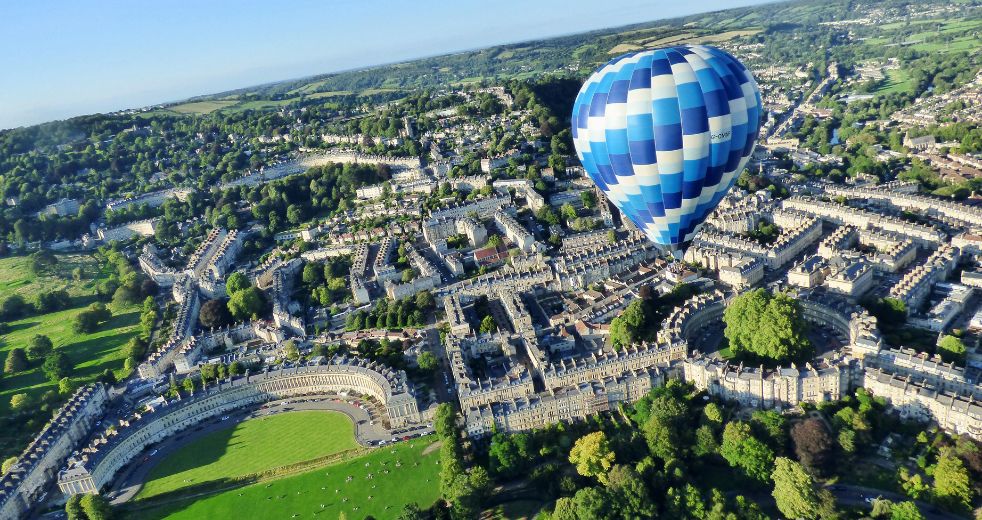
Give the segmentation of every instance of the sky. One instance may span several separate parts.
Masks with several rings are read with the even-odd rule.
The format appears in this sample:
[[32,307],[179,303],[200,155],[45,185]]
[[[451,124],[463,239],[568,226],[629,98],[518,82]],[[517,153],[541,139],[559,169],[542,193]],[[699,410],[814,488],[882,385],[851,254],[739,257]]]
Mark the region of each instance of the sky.
[[0,13],[0,130],[86,114],[140,107],[271,82],[461,51],[760,3],[765,0],[702,0],[684,3],[677,0],[403,0],[237,0],[86,0],[2,1]]

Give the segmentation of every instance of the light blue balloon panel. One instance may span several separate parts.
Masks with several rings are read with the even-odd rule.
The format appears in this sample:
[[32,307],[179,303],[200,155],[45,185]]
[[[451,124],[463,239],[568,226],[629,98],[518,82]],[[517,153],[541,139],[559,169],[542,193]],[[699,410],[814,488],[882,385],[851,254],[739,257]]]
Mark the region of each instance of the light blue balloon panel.
[[753,152],[760,126],[760,94],[752,74],[730,54],[710,46],[681,46],[633,53],[616,58],[598,70],[585,82],[576,99],[572,115],[572,135],[579,158],[590,177],[627,218],[665,251],[678,252],[694,238],[704,221],[735,182]]

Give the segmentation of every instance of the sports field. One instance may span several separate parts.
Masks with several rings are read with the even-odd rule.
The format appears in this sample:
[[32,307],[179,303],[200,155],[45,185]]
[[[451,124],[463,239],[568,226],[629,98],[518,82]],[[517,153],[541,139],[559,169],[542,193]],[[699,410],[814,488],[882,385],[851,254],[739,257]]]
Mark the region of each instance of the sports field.
[[211,433],[173,453],[152,469],[144,486],[137,496],[137,500],[151,497],[187,486],[224,478],[241,476],[326,456],[356,447],[352,421],[342,413],[325,411],[297,411],[244,421],[232,427]]
[[266,483],[259,483],[206,497],[197,497],[151,509],[129,511],[127,518],[146,520],[169,518],[195,520],[205,518],[210,520],[252,518],[302,518],[337,519],[342,512],[350,519],[360,519],[370,515],[380,519],[396,518],[404,505],[414,502],[426,508],[439,497],[439,449],[428,448],[435,437],[430,436],[378,449],[367,455],[305,473]]

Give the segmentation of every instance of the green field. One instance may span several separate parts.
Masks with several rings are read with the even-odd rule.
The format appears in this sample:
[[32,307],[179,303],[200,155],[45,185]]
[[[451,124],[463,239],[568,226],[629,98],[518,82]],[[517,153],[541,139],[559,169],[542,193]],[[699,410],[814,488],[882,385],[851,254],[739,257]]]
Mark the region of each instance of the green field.
[[205,101],[189,102],[169,107],[169,110],[182,114],[208,114],[235,104],[237,101],[225,100],[209,100]]
[[380,519],[396,518],[405,504],[416,501],[422,508],[430,505],[439,497],[439,450],[430,448],[432,436],[375,450],[367,455],[305,473],[265,483],[259,483],[207,497],[197,497],[151,509],[135,510],[129,513],[128,518],[146,520],[167,518],[176,519],[240,519],[244,512],[249,518],[313,518],[336,519],[342,511],[350,519],[360,519],[370,515]]
[[[9,331],[0,338],[0,366],[12,348],[25,348],[30,338],[38,334],[48,336],[56,349],[65,353],[75,366],[71,379],[77,383],[91,382],[106,369],[112,369],[119,378],[125,376],[123,346],[139,332],[139,305],[109,306],[113,313],[113,318],[96,332],[89,334],[76,334],[71,327],[72,319],[95,299],[97,283],[108,276],[95,258],[87,255],[58,255],[58,262],[50,272],[37,276],[30,273],[28,257],[11,257],[0,259],[0,301],[16,293],[32,304],[38,292],[59,289],[67,290],[72,299],[70,308],[46,314],[30,316],[7,323]],[[57,390],[57,384],[48,380],[40,369],[41,361],[33,361],[27,370],[0,378],[0,417],[6,418],[12,395],[25,392],[36,401],[48,390]],[[23,428],[16,429],[0,427],[0,454],[6,456],[18,453],[41,426],[29,423]],[[77,282],[72,279],[72,270],[82,268],[82,279]]]
[[904,92],[910,91],[912,87],[908,72],[902,69],[891,69],[886,71],[885,77],[881,84],[874,92],[876,94],[886,94]]
[[144,499],[194,484],[230,477],[241,476],[326,456],[356,447],[352,423],[348,417],[340,413],[323,411],[306,411],[281,414],[245,421],[227,429],[212,433],[177,451],[152,469],[136,499]]

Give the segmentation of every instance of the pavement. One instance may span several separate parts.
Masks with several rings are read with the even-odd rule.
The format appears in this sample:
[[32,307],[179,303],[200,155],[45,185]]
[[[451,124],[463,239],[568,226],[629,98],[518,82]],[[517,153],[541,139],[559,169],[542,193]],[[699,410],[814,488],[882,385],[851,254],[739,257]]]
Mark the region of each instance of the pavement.
[[296,397],[253,406],[232,414],[211,418],[190,429],[173,436],[153,447],[147,455],[132,459],[114,479],[107,496],[114,505],[125,503],[133,498],[140,490],[147,476],[156,465],[185,446],[211,433],[233,427],[243,420],[296,411],[307,411],[316,410],[340,412],[348,416],[355,426],[355,440],[363,446],[374,446],[383,441],[387,443],[396,441],[407,435],[425,434],[432,433],[433,427],[425,427],[408,431],[401,429],[388,430],[369,402],[356,398],[333,395]]

